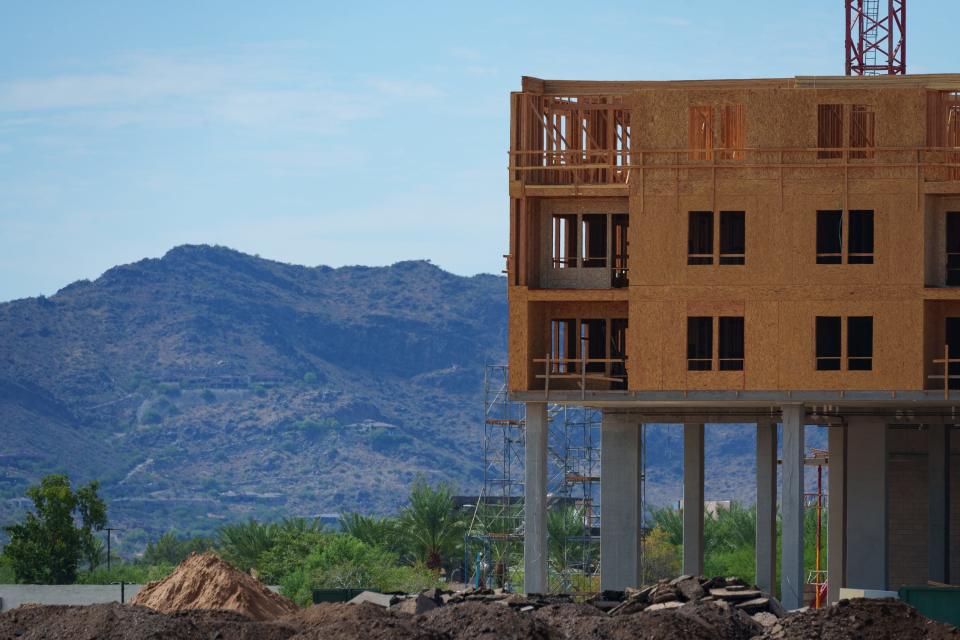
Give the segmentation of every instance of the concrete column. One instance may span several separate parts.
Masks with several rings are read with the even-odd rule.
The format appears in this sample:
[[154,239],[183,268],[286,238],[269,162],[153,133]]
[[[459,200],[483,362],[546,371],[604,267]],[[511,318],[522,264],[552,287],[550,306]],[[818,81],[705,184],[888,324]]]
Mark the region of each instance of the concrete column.
[[848,418],[847,435],[847,468],[846,517],[847,531],[846,570],[847,586],[852,588],[886,590],[888,576],[887,547],[887,426],[882,418],[856,416]]
[[846,586],[846,444],[846,425],[835,425],[828,428],[828,527],[827,540],[828,562],[828,603],[839,601],[839,589]]
[[804,526],[803,512],[804,502],[804,430],[805,410],[802,405],[783,405],[782,410],[783,419],[782,470],[782,496],[781,500],[782,516],[781,560],[781,602],[788,609],[794,609],[803,606],[803,590],[805,579],[803,558],[804,540],[803,532]]
[[642,509],[640,487],[640,474],[642,453],[639,423],[628,414],[617,414],[604,410],[601,427],[601,504],[602,512],[601,535],[601,588],[605,590],[619,590],[640,585],[640,577]]
[[684,424],[684,457],[683,540],[682,573],[697,576],[703,575],[704,555],[704,426],[701,422]]
[[942,424],[933,424],[928,428],[928,579],[949,584],[950,578],[949,530],[950,518],[950,479],[949,475],[950,463],[950,426]]
[[777,422],[769,421],[757,423],[756,448],[756,509],[757,513],[756,536],[756,569],[755,582],[760,589],[769,594],[774,594],[776,575],[776,511],[777,489]]
[[546,403],[526,403],[525,441],[524,530],[524,593],[544,593],[548,592],[547,581],[547,531],[546,522],[547,500],[547,431],[548,427],[547,408]]

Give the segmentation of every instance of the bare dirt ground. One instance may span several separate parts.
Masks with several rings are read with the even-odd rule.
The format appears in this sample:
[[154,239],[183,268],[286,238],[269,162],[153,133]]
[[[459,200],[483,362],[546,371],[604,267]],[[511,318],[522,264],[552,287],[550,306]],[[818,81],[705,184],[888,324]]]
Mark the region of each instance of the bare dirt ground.
[[767,629],[737,609],[711,603],[689,603],[673,608],[612,616],[586,604],[554,604],[535,609],[518,608],[493,601],[449,604],[416,616],[366,604],[320,604],[271,622],[257,621],[231,610],[191,610],[165,614],[137,605],[108,604],[85,606],[24,606],[0,615],[0,640],[130,640],[149,639],[192,640],[230,639],[249,640],[345,640],[349,639],[454,640],[514,639],[519,640],[665,640],[678,638],[736,640],[753,638],[794,640],[827,638],[846,639],[870,638],[903,640],[959,638],[958,629],[929,621],[907,605],[893,600],[875,601],[857,599],[819,610],[789,614]]

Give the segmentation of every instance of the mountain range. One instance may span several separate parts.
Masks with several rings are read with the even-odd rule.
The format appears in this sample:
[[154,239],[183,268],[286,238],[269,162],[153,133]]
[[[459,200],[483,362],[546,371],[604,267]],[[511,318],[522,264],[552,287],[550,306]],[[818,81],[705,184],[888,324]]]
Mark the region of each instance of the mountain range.
[[[482,484],[482,378],[485,364],[506,361],[506,279],[495,275],[455,276],[426,261],[405,261],[386,267],[308,267],[279,263],[218,246],[184,245],[159,258],[114,267],[95,280],[74,282],[51,296],[0,303],[0,524],[7,524],[25,508],[24,489],[48,472],[67,472],[74,481],[99,480],[123,549],[133,552],[168,529],[185,534],[207,534],[224,522],[252,517],[311,516],[349,511],[393,513],[404,504],[411,481],[420,473],[430,481],[449,480],[461,494],[477,494]],[[752,500],[752,429],[708,427],[707,498]],[[647,495],[652,503],[669,503],[679,498],[681,432],[672,426],[648,429]]]

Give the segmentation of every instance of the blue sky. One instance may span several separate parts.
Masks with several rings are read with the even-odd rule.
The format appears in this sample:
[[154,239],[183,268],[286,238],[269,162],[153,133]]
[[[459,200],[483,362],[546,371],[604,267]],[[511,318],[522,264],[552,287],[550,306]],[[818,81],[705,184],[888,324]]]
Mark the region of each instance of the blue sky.
[[[216,243],[279,260],[309,265],[386,264],[424,257],[455,273],[499,272],[506,249],[508,92],[518,89],[521,76],[606,79],[649,79],[782,76],[842,73],[843,0],[794,2],[693,0],[586,3],[542,2],[335,3],[313,2],[9,2],[0,3],[0,300],[51,293],[75,279],[94,278],[112,265],[160,255],[181,243]],[[954,40],[960,2],[923,0],[910,8],[908,66],[914,73],[960,71]]]

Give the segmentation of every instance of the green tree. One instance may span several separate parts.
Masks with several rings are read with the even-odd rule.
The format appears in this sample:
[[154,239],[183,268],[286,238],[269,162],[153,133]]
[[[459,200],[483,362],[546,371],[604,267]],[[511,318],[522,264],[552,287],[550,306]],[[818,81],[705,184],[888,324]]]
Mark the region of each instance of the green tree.
[[455,512],[451,487],[444,482],[432,487],[422,478],[417,478],[412,485],[409,505],[402,511],[401,520],[405,535],[409,540],[416,558],[428,568],[435,571],[439,570],[444,561],[456,554],[462,543],[465,525],[460,515]]
[[275,523],[261,523],[251,518],[248,522],[225,525],[219,528],[217,546],[223,558],[244,571],[248,571],[256,566],[261,555],[273,548],[278,538],[279,526]]
[[166,532],[155,542],[148,542],[143,558],[144,565],[177,565],[194,552],[200,553],[213,547],[213,541],[207,538],[197,537],[185,539],[180,539],[172,532]]
[[409,555],[409,546],[406,541],[401,521],[396,518],[368,516],[357,513],[347,513],[340,516],[340,525],[343,532],[360,540],[369,546],[382,548],[392,552],[401,557]]
[[23,522],[3,528],[11,538],[3,552],[12,567],[18,582],[41,584],[70,584],[76,580],[78,564],[85,559],[94,570],[101,554],[93,533],[102,529],[107,523],[106,506],[98,494],[99,482],[92,481],[73,492],[67,475],[53,474],[44,477],[38,485],[29,487],[26,493],[33,503],[33,511],[27,514]]

